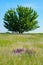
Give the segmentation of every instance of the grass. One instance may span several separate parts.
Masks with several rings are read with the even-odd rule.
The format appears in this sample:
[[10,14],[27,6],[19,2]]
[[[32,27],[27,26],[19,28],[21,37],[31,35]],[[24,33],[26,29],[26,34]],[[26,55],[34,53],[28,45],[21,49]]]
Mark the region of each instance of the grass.
[[[21,35],[17,34],[19,35],[15,34],[17,35],[13,34],[0,34],[0,65],[43,65],[43,34],[38,34],[40,33],[36,34],[22,34],[24,35],[19,34]],[[15,49],[17,48],[21,48],[34,49],[34,51],[37,53],[30,55],[26,53],[22,54],[18,54],[18,55],[12,53],[12,50]]]

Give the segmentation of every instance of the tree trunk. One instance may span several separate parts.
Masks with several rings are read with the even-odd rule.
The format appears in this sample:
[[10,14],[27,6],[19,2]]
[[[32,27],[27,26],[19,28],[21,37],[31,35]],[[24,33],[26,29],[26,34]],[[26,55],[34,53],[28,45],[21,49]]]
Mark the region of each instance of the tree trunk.
[[20,31],[19,30],[19,34],[22,34],[24,32]]

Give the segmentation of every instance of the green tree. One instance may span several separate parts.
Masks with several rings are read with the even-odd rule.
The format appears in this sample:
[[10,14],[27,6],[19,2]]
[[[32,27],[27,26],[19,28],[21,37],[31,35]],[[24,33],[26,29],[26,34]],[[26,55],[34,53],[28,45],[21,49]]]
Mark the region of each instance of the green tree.
[[10,9],[5,13],[4,18],[4,27],[8,29],[8,31],[16,32],[23,33],[24,31],[28,32],[27,31],[35,30],[33,29],[39,28],[38,22],[37,19],[38,15],[36,11],[35,11],[30,7],[31,8],[19,6],[15,9]]

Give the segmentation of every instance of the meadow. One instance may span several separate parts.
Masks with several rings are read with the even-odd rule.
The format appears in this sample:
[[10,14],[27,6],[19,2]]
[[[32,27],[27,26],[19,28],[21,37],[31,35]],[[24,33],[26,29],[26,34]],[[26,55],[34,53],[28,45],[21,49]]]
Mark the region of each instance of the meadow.
[[[0,34],[0,65],[43,65],[43,33],[38,33],[36,34]],[[21,49],[22,48],[31,49],[32,51],[32,48],[35,52],[36,53],[31,55],[26,53],[20,54],[14,54],[12,51],[15,49]]]

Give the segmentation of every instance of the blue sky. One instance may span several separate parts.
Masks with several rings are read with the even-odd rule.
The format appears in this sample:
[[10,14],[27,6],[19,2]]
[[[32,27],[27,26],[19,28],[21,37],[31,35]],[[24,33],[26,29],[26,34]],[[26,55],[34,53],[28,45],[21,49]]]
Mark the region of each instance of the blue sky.
[[30,32],[37,32],[35,33],[39,32],[43,32],[43,0],[0,0],[0,32],[7,32],[7,30],[8,29],[4,28],[3,24],[4,26],[3,19],[4,15],[6,11],[10,8],[16,8],[18,4],[19,5],[25,6],[29,7],[33,7],[32,8],[37,11],[38,15],[39,15],[38,20],[40,27],[40,28]]

